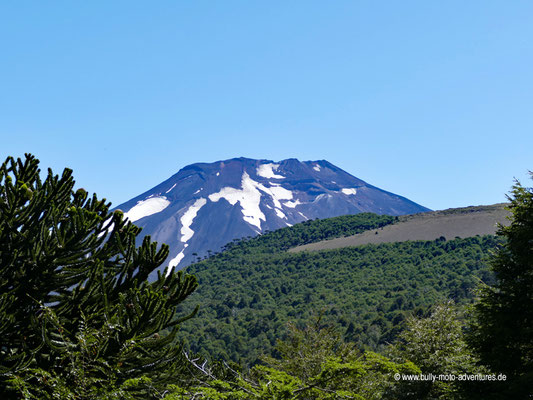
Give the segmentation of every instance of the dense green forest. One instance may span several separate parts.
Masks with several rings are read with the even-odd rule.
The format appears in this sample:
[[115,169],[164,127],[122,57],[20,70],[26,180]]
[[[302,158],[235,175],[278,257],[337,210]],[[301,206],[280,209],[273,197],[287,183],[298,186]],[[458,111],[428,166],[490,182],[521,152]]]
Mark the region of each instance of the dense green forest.
[[[228,359],[247,365],[256,363],[261,354],[270,353],[279,338],[285,334],[288,321],[302,326],[318,313],[339,328],[346,340],[355,342],[362,349],[378,350],[385,344],[393,341],[403,326],[402,322],[412,313],[422,313],[436,302],[452,299],[458,304],[472,302],[474,288],[481,282],[492,283],[492,274],[488,271],[487,258],[500,242],[493,236],[476,237],[463,239],[407,242],[363,246],[316,252],[289,253],[284,250],[293,246],[345,234],[351,234],[378,228],[387,222],[393,222],[392,217],[369,214],[361,214],[308,222],[231,244],[226,251],[189,267],[186,271],[195,275],[199,281],[199,289],[179,309],[179,313],[187,312],[195,305],[201,306],[197,317],[182,326],[181,336],[192,350],[215,359]],[[340,227],[348,227],[342,233]]]

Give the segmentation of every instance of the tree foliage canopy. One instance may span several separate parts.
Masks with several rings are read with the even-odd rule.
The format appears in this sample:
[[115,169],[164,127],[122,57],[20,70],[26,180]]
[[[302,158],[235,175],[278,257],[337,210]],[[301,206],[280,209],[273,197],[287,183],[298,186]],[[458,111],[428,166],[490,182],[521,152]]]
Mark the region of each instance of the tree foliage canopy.
[[402,391],[403,385],[393,378],[394,374],[416,374],[421,371],[411,362],[396,363],[381,355],[371,352],[361,353],[351,344],[345,343],[339,333],[333,326],[323,323],[320,317],[302,329],[290,324],[286,340],[279,340],[276,347],[280,358],[265,357],[262,365],[257,365],[245,374],[227,367],[232,373],[221,380],[206,364],[196,366],[204,375],[197,386],[186,389],[176,387],[164,400],[206,399],[217,400],[259,399],[264,400],[276,399],[283,400],[346,399],[375,400],[386,398],[396,398],[397,394]]
[[[197,283],[194,277],[180,273],[160,274],[152,284],[147,281],[148,275],[163,263],[169,253],[166,245],[159,246],[145,237],[140,247],[136,247],[135,240],[141,229],[124,219],[120,211],[110,212],[110,203],[90,195],[83,189],[74,190],[72,171],[66,168],[60,177],[49,170],[45,180],[41,180],[38,159],[27,154],[25,160],[9,158],[0,166],[0,398],[9,398],[25,393],[26,398],[48,398],[59,386],[64,388],[63,398],[92,398],[93,392],[105,382],[123,394],[116,397],[139,396],[144,399],[161,389],[171,377],[174,381],[184,367],[181,349],[175,342],[178,325],[188,317],[173,319],[176,306],[195,290]],[[106,398],[101,392],[98,398]]]
[[[430,315],[424,318],[409,317],[406,322],[406,328],[399,336],[398,341],[389,349],[394,358],[401,360],[409,360],[419,367],[424,374],[443,375],[452,375],[487,373],[485,369],[476,365],[477,360],[465,341],[463,329],[464,322],[457,307],[450,301],[433,306]],[[479,385],[469,382],[464,386],[462,381],[430,380],[426,381],[413,382],[409,390],[417,394],[409,396],[409,391],[405,391],[397,398],[437,399],[451,399],[476,398],[474,390]]]
[[516,182],[511,192],[509,209],[512,213],[510,226],[500,226],[498,234],[506,239],[492,261],[492,267],[498,282],[492,287],[487,286],[482,289],[480,301],[476,304],[475,311],[476,320],[471,329],[471,342],[480,355],[482,362],[492,368],[494,372],[507,374],[508,381],[502,385],[507,398],[520,398],[533,394],[533,188],[527,188]]

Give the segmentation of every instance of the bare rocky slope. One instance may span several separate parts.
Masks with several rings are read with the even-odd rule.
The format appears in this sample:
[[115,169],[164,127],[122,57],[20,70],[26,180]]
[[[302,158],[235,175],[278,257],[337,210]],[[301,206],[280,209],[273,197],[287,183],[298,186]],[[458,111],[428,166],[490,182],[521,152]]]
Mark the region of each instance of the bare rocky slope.
[[509,221],[506,217],[510,214],[505,208],[506,204],[497,204],[493,205],[450,209],[445,210],[400,216],[397,222],[379,229],[365,232],[356,235],[313,243],[295,247],[288,252],[316,251],[354,246],[392,242],[399,242],[413,240],[432,240],[442,237],[448,239],[472,237],[478,235],[495,234],[498,223],[506,225]]

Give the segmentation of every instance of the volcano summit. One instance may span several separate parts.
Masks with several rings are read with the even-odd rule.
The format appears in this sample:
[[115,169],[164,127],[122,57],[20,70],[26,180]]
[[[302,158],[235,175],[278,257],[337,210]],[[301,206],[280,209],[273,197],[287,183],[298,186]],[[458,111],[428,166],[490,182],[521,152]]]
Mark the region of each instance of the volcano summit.
[[351,175],[325,160],[300,162],[296,159],[289,159],[278,162],[240,158],[230,160],[189,165],[165,181],[144,193],[118,206],[129,220],[143,228],[141,236],[151,235],[152,239],[170,246],[169,266],[183,268],[210,251],[219,251],[222,246],[236,238],[258,235],[267,231],[286,227],[309,219],[322,218],[365,212],[393,215],[413,214],[430,210],[403,197],[377,188]]

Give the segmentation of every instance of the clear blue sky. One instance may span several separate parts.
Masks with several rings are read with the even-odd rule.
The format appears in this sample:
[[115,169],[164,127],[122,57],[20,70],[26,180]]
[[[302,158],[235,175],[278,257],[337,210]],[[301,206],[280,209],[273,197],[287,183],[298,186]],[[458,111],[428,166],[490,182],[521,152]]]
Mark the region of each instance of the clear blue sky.
[[0,2],[0,158],[31,152],[58,173],[66,166],[72,168],[79,185],[118,205],[164,180],[186,165],[242,156],[278,160],[293,157],[303,160],[326,159],[365,181],[435,209],[502,202],[515,177],[530,186],[527,170],[533,170],[533,2],[529,1],[244,1],[22,1]]

